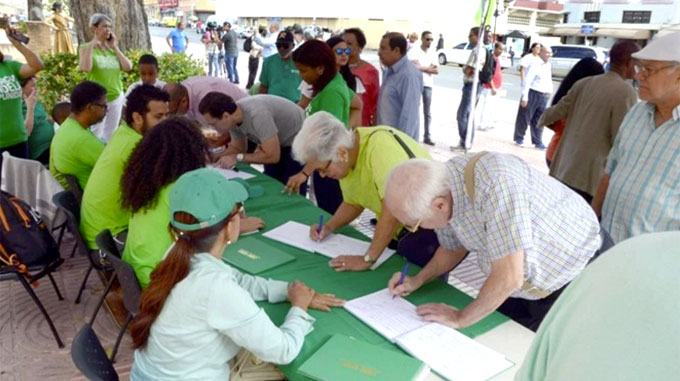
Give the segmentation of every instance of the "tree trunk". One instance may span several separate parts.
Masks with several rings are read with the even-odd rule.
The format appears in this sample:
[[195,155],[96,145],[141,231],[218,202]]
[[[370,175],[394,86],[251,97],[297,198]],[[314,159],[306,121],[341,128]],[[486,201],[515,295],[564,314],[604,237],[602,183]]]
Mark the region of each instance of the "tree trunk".
[[27,0],[28,14],[28,19],[31,21],[40,21],[44,20],[42,9],[42,0]]
[[79,44],[89,42],[93,36],[92,30],[89,26],[89,18],[95,13],[101,13],[109,16],[112,20],[113,31],[118,39],[118,44],[121,50],[125,51],[129,49],[151,49],[150,35],[148,30],[147,17],[143,5],[143,0],[70,0],[70,8],[72,16],[75,20],[76,31]]

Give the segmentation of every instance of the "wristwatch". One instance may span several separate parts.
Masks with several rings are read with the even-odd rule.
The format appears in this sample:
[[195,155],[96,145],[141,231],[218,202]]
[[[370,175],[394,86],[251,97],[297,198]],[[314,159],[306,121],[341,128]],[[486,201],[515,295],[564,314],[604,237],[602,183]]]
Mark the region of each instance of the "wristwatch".
[[370,263],[372,264],[376,262],[376,260],[372,259],[369,254],[366,254],[363,258],[365,262]]
[[237,162],[242,162],[244,159],[244,153],[238,153],[237,155],[236,153],[236,158]]

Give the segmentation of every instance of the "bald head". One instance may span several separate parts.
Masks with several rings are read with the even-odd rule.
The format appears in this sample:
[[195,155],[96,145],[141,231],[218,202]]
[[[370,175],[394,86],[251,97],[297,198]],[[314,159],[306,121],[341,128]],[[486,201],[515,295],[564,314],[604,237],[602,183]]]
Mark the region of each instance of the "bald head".
[[543,61],[547,63],[550,59],[552,55],[552,50],[550,46],[545,45],[541,45],[541,50],[540,48],[539,56]]
[[183,115],[187,112],[189,105],[189,98],[188,91],[186,87],[180,83],[174,82],[170,82],[165,85],[163,89],[166,92],[170,95],[169,106],[169,110],[171,114],[176,114]]
[[620,41],[613,45],[610,51],[610,61],[612,65],[626,65],[631,60],[632,54],[636,53],[641,49],[639,45],[633,41],[628,40]]

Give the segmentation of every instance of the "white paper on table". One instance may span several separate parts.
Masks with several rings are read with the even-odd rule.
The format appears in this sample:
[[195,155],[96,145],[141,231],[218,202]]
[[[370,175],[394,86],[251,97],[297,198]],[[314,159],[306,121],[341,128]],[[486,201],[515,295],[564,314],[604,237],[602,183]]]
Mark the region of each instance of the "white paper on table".
[[232,169],[227,169],[216,167],[211,167],[219,172],[228,180],[239,178],[245,180],[247,180],[255,177],[255,175],[241,171],[237,171]]
[[[306,251],[318,253],[331,258],[352,253],[363,256],[370,246],[370,243],[340,234],[331,234],[322,241],[318,242],[313,241],[309,236],[309,226],[295,221],[290,221],[263,234],[263,236],[295,247]],[[372,270],[377,268],[395,254],[394,250],[386,248],[376,262],[371,267]]]

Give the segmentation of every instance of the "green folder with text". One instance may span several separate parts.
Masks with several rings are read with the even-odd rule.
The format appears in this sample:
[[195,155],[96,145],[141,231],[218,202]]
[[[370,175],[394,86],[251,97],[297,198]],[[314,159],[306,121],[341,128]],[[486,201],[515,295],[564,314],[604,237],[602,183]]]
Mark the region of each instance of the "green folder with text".
[[354,381],[381,380],[400,381],[423,380],[429,374],[430,368],[422,362],[402,353],[395,351],[378,347],[359,340],[336,333],[323,346],[301,365],[298,371],[316,380],[327,381],[350,380]]
[[293,261],[296,258],[271,246],[255,237],[249,237],[238,240],[227,247],[222,256],[224,261],[250,274],[257,274]]

